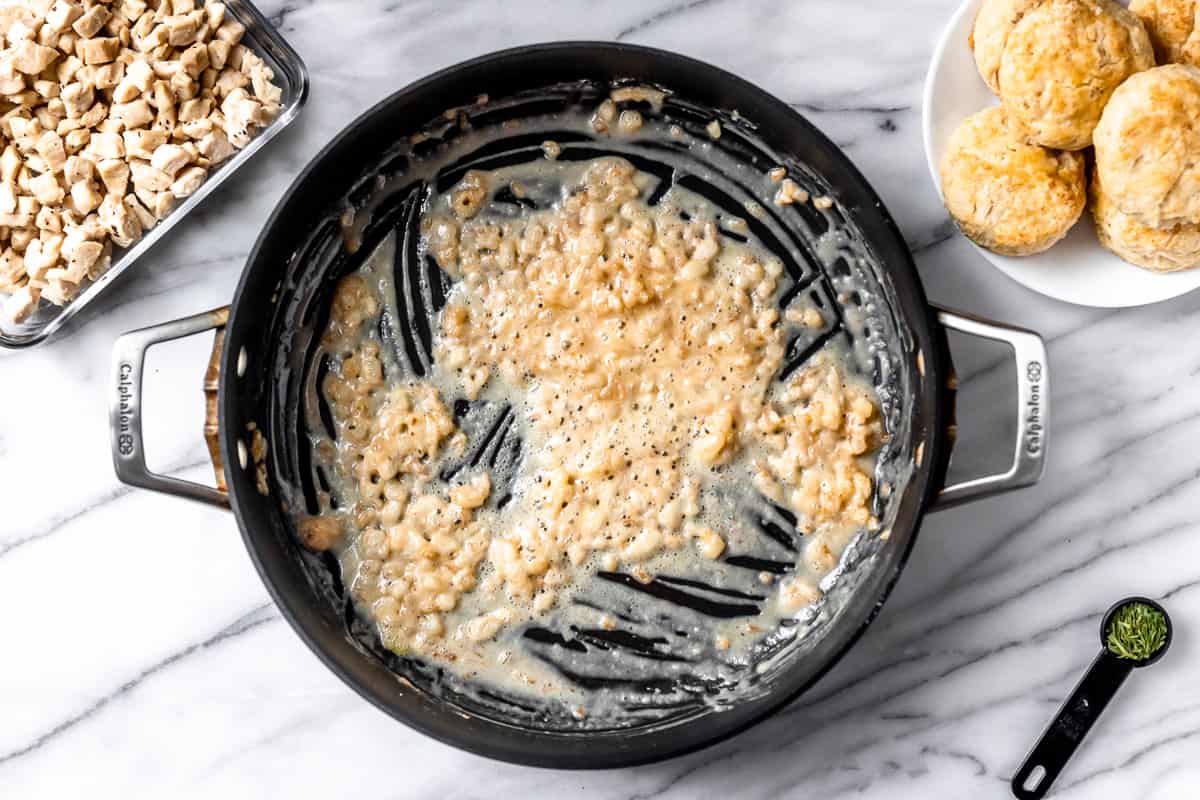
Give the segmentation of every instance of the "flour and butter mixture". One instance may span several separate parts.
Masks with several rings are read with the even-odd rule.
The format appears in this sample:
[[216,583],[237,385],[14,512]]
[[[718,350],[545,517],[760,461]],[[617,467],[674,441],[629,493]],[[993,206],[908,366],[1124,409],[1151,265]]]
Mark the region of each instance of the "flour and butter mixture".
[[[754,575],[765,599],[761,616],[711,619],[699,647],[734,659],[779,623],[820,599],[820,579],[834,568],[851,536],[880,527],[872,513],[874,457],[882,436],[875,392],[847,371],[847,360],[831,345],[800,365],[788,365],[788,344],[798,332],[820,330],[834,312],[797,299],[781,308],[783,265],[749,237],[720,234],[716,208],[677,186],[648,203],[658,181],[619,158],[556,162],[557,148],[547,146],[544,161],[489,171],[468,171],[448,192],[425,199],[420,218],[420,254],[435,261],[449,289],[432,326],[431,366],[423,376],[400,370],[376,321],[402,290],[392,276],[400,242],[389,238],[338,286],[324,343],[329,365],[317,388],[327,405],[333,435],[313,433],[315,459],[329,479],[324,511],[297,524],[306,545],[339,553],[347,586],[388,649],[441,665],[461,676],[547,696],[578,691],[552,665],[528,651],[523,634],[530,626],[612,629],[617,623],[602,606],[575,601],[628,590],[616,577],[645,584],[657,576],[711,576],[714,563],[749,549],[756,532],[743,521],[739,506],[759,495],[795,519],[796,543],[787,570]],[[460,420],[477,409],[495,424],[468,426]]]

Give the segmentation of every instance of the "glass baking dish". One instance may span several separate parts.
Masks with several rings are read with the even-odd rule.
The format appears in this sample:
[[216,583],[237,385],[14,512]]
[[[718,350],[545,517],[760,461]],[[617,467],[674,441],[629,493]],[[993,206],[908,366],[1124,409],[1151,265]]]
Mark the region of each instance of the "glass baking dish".
[[275,74],[275,82],[282,90],[280,114],[243,149],[211,171],[199,189],[183,201],[142,238],[128,248],[114,250],[112,267],[60,308],[42,300],[35,313],[21,323],[14,323],[0,315],[0,348],[28,348],[46,340],[59,330],[78,312],[102,293],[113,281],[175,226],[191,211],[296,118],[307,97],[309,81],[307,70],[300,57],[256,7],[247,0],[224,0],[227,11],[246,27],[243,42],[266,61]]

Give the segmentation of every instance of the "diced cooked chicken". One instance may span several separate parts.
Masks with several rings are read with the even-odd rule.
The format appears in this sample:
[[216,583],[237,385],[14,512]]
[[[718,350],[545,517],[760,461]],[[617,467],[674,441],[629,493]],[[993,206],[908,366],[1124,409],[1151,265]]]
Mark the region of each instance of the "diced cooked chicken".
[[180,172],[170,187],[171,193],[177,198],[186,198],[195,192],[203,182],[206,176],[206,172],[203,168],[192,166]]
[[95,36],[111,18],[111,14],[107,7],[101,4],[96,4],[73,22],[72,28],[78,36],[87,39]]
[[26,285],[16,290],[4,303],[4,315],[14,323],[20,323],[27,319],[37,308],[40,292]]
[[221,129],[213,128],[210,132],[201,138],[198,145],[200,153],[214,164],[218,164],[225,160],[234,153],[235,149]]
[[130,169],[128,163],[120,159],[105,159],[100,162],[97,167],[100,178],[109,194],[124,195],[128,186],[130,175]]
[[94,101],[94,91],[92,87],[76,82],[63,87],[61,97],[68,117],[73,118],[81,117],[92,105]]
[[0,0],[0,146],[0,293],[15,293],[3,309],[8,317],[26,317],[41,299],[64,304],[87,280],[96,278],[110,264],[113,245],[128,246],[201,186],[211,168],[228,159],[277,114],[283,97],[268,63],[242,43],[245,30],[222,3],[193,0]]
[[109,233],[114,243],[119,246],[126,247],[133,243],[141,234],[141,227],[136,217],[129,212],[124,203],[122,195],[110,194],[105,197],[99,208],[99,218],[101,223]]
[[186,149],[178,145],[172,144],[164,144],[155,149],[151,161],[151,165],[169,176],[173,176],[191,161],[192,157]]
[[131,102],[119,104],[114,103],[109,112],[109,120],[118,120],[125,130],[140,128],[147,125],[154,120],[155,115],[146,99],[140,98]]
[[61,171],[66,162],[67,158],[62,138],[54,130],[46,130],[38,139],[35,148],[42,157],[51,173]]
[[41,45],[29,40],[22,40],[12,48],[10,58],[15,69],[22,73],[33,75],[41,73],[59,57],[59,52],[54,48]]
[[94,38],[81,41],[78,46],[79,56],[85,65],[108,64],[116,58],[120,50],[120,39],[112,37],[106,38]]
[[103,198],[90,180],[81,180],[71,186],[70,194],[73,207],[77,213],[85,215],[97,209],[101,203]]
[[50,205],[59,203],[64,199],[65,193],[56,176],[52,173],[47,172],[29,180],[31,190],[39,203]]

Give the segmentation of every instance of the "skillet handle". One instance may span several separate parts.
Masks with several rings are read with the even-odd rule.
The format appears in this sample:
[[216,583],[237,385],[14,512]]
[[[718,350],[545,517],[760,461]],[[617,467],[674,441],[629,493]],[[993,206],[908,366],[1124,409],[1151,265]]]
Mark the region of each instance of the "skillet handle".
[[[119,480],[126,484],[228,508],[229,504],[219,450],[219,439],[215,417],[217,380],[224,329],[230,312],[227,306],[189,317],[130,332],[118,338],[114,347],[113,366],[113,393],[110,406],[110,434],[114,468]],[[217,477],[217,488],[149,471],[145,462],[142,423],[142,387],[146,352],[152,345],[208,331],[217,329],[212,358],[205,376],[206,412],[205,434]]]
[[1041,337],[1028,330],[999,324],[962,313],[939,308],[937,315],[939,323],[948,329],[1005,343],[1012,347],[1017,369],[1017,431],[1012,464],[1006,472],[974,478],[945,486],[934,501],[933,510],[939,510],[1035,484],[1044,474],[1047,446],[1047,430],[1049,422],[1049,376],[1045,344]]

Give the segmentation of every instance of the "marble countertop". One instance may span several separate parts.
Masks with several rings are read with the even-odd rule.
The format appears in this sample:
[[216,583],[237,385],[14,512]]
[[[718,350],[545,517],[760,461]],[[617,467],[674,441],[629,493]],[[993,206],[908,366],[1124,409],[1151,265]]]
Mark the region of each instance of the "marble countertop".
[[[956,0],[680,0],[444,2],[425,0],[265,0],[261,4],[306,61],[312,73],[311,100],[299,121],[126,275],[99,308],[46,347],[0,358],[0,748],[0,797],[558,797],[615,798],[784,797],[863,798],[1005,797],[1009,776],[1096,652],[1100,615],[1111,602],[1134,592],[1161,598],[1176,619],[1176,643],[1161,665],[1133,676],[1054,789],[1060,798],[1194,798],[1200,786],[1200,687],[1194,631],[1200,629],[1200,469],[1193,449],[1200,440],[1200,293],[1150,308],[1114,312],[1071,307],[1034,295],[995,271],[952,231],[929,180],[920,143],[920,90],[933,43]],[[619,39],[677,50],[734,71],[794,105],[844,147],[879,190],[906,233],[934,301],[1038,330],[1049,339],[1053,406],[1048,474],[1037,488],[930,516],[896,592],[857,647],[802,700],[749,732],[707,751],[654,766],[600,774],[533,770],[490,762],[424,739],[371,708],[324,669],[280,617],[250,564],[230,514],[118,485],[110,465],[106,418],[110,346],[120,332],[227,303],[255,235],[291,178],[330,137],[373,102],[426,73],[487,51],[524,43],[569,38]],[[200,380],[207,342],[192,339],[153,351],[147,395],[150,464],[201,480],[210,473],[202,440]],[[958,472],[996,467],[1010,451],[1012,371],[1000,352],[956,341],[962,382]]]

